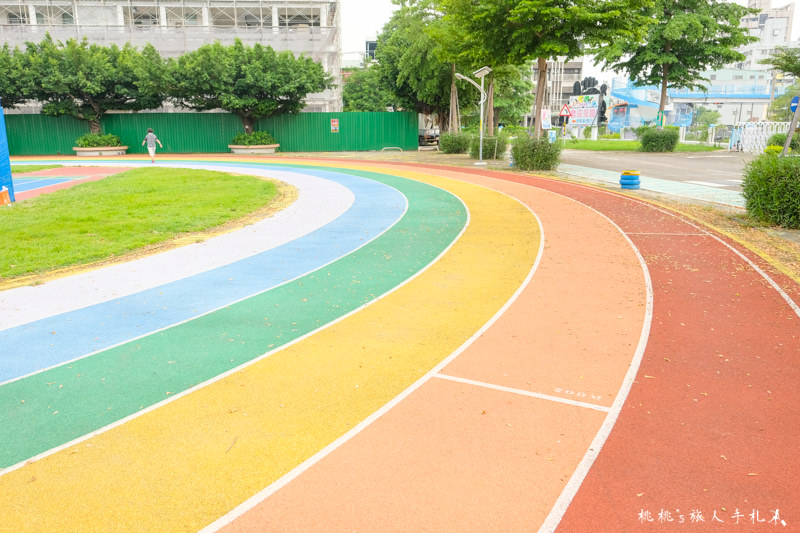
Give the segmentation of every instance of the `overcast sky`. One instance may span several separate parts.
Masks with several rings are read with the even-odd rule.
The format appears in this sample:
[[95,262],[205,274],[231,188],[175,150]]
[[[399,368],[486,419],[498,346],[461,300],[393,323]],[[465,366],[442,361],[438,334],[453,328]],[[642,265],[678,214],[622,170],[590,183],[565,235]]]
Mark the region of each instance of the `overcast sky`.
[[382,28],[389,20],[393,12],[397,7],[392,4],[390,0],[341,0],[342,48],[345,60],[360,58],[365,50],[365,41],[375,40]]

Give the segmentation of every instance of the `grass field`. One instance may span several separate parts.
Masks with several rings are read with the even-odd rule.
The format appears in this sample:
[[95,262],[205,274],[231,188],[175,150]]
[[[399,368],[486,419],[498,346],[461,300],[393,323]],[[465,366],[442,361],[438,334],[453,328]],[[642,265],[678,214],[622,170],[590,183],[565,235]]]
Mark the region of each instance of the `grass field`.
[[44,272],[61,268],[107,260],[190,233],[206,230],[241,218],[270,204],[277,194],[278,187],[275,183],[254,177],[232,175],[227,173],[199,170],[148,168],[132,170],[17,203],[13,207],[0,210],[0,263],[0,280]]
[[31,172],[53,168],[60,168],[62,165],[11,165],[11,169],[12,175],[22,173]]
[[[597,151],[639,151],[641,143],[637,140],[632,141],[612,140],[599,140],[595,141],[587,140],[572,141],[568,140],[565,144],[561,141],[565,149],[575,149]],[[677,152],[703,152],[720,150],[720,147],[709,146],[697,144],[687,144],[679,143],[676,149]]]

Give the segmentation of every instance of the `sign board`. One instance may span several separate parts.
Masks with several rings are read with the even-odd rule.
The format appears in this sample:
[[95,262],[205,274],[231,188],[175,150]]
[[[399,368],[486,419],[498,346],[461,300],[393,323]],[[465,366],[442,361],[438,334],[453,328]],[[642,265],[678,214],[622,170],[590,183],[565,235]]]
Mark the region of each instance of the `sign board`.
[[6,133],[6,129],[2,107],[0,107],[0,191],[5,187],[4,199],[6,194],[8,194],[8,201],[15,201],[14,193],[14,189],[10,167],[9,150]]
[[791,100],[790,108],[792,112],[795,112],[798,105],[798,102],[800,102],[800,97],[796,96]]
[[331,119],[331,133],[338,133],[339,131],[339,120],[337,119]]
[[572,123],[576,125],[587,126],[594,124],[598,109],[600,95],[594,94],[573,96],[570,101],[569,108],[572,114]]
[[564,117],[569,117],[573,116],[569,106],[566,103],[562,108],[559,114],[559,116]]
[[555,143],[557,139],[557,131],[553,129],[552,129],[548,131],[548,139],[550,143]]
[[549,129],[552,127],[551,114],[551,110],[543,108],[541,111],[541,129]]

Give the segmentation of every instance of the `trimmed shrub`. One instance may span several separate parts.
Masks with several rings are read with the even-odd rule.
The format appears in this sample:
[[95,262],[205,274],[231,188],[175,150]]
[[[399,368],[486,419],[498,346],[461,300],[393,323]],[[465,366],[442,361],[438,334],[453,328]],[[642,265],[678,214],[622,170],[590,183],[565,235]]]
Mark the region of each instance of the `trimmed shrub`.
[[[506,151],[508,146],[508,140],[506,136],[501,134],[500,136],[494,137],[483,137],[483,155],[482,160],[495,159],[495,153],[498,159],[504,157]],[[470,146],[470,156],[474,159],[479,159],[480,145],[480,136],[472,137],[472,140]]]
[[671,152],[675,150],[679,139],[679,132],[677,128],[669,127],[660,130],[655,128],[650,127],[641,132],[641,146],[640,150],[644,152]]
[[792,229],[800,229],[800,157],[779,157],[775,155],[766,154],[760,156],[746,165],[743,186],[743,194],[745,198],[747,211],[755,220]]
[[[767,141],[767,146],[779,146],[782,148],[784,145],[786,140],[787,134],[782,133],[778,133],[772,135]],[[800,134],[796,133],[793,137],[790,143],[790,149],[796,151],[800,150]]]
[[87,133],[78,138],[75,143],[75,147],[86,148],[90,148],[112,146],[123,146],[119,136],[112,134],[97,134]]
[[466,153],[469,149],[472,137],[470,134],[462,133],[453,134],[451,133],[441,133],[439,143],[440,150],[446,153],[451,154]]
[[[765,154],[774,155],[779,155],[781,154],[783,150],[783,146],[771,145],[770,145],[765,148],[764,152]],[[789,148],[789,153],[791,153],[793,149]]]
[[249,134],[245,133],[241,133],[237,135],[232,139],[231,144],[236,145],[250,146],[257,145],[267,145],[278,144],[277,140],[267,132],[255,131]]
[[511,152],[514,164],[519,170],[552,170],[556,168],[560,161],[561,146],[558,142],[554,143],[550,143],[546,137],[538,139],[531,138],[526,135],[516,139],[512,145]]

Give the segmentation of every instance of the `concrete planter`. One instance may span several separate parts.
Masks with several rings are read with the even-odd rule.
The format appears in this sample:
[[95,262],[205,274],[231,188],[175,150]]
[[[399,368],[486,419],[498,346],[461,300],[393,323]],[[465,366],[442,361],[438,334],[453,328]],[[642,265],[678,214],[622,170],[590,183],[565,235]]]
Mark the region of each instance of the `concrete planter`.
[[127,146],[108,146],[104,147],[72,147],[77,156],[104,156],[125,155],[128,148]]
[[271,154],[275,153],[280,144],[274,144],[272,145],[227,145],[233,154]]

